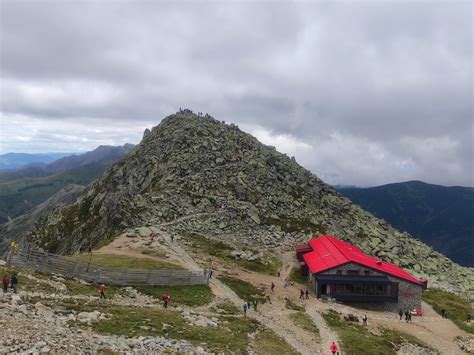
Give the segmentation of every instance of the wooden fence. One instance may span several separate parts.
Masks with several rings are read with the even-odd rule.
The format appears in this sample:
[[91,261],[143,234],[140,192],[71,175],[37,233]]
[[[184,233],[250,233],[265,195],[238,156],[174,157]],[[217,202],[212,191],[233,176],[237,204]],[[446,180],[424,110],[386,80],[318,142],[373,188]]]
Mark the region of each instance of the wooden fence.
[[21,268],[29,272],[37,272],[53,274],[59,274],[71,278],[78,278],[89,282],[123,286],[158,285],[172,286],[173,285],[194,285],[207,284],[209,277],[209,270],[198,271],[176,270],[150,269],[132,269],[109,267],[103,266],[98,264],[81,261],[70,256],[64,256],[37,251],[31,251],[27,253],[22,251],[10,252],[7,258],[7,264],[13,266]]

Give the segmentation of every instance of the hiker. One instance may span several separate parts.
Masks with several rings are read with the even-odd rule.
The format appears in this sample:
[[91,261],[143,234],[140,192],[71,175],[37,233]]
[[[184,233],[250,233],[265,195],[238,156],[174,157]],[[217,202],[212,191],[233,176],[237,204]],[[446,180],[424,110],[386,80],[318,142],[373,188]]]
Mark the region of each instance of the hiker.
[[82,255],[84,251],[84,247],[81,245],[79,249],[79,254]]
[[6,293],[8,292],[8,287],[10,283],[10,279],[9,279],[8,275],[5,274],[3,277],[3,292]]
[[472,318],[472,317],[471,313],[468,313],[466,318],[466,322],[469,323],[471,322]]
[[258,301],[254,299],[252,303],[253,303],[253,306],[255,313],[257,310]]
[[403,311],[401,308],[398,313],[400,318],[401,321],[403,316]]
[[209,270],[209,279],[211,279],[213,274],[213,271],[211,270]]
[[281,276],[281,272],[282,271],[278,270],[277,275],[279,278]]
[[247,313],[248,305],[249,304],[245,303],[243,305],[244,317],[245,317]]
[[363,321],[363,326],[367,326],[367,322],[368,318],[367,315],[364,315],[362,319]]
[[275,285],[272,281],[271,287],[271,291],[273,292],[275,287]]
[[171,241],[173,244],[174,240],[174,234],[171,234],[170,239],[171,237]]
[[447,319],[448,319],[448,313],[449,312],[445,311],[444,318]]
[[13,274],[11,278],[11,288],[12,288],[14,293],[17,293],[17,288],[18,280],[16,274]]
[[337,345],[334,341],[330,346],[329,348],[332,354],[334,354],[338,353],[339,350]]
[[305,294],[303,290],[304,289],[300,289],[300,295],[299,299],[304,299]]
[[170,296],[168,292],[165,292],[163,295],[162,300],[163,298],[163,304],[166,309],[168,306],[168,304],[170,300]]
[[309,293],[308,289],[306,289],[305,294],[305,299],[309,299]]
[[289,282],[287,278],[286,278],[284,282],[284,288],[287,288],[289,284]]
[[410,312],[409,310],[406,310],[404,314],[405,314],[405,320],[408,324]]
[[99,299],[106,299],[105,292],[106,288],[105,284],[101,284],[99,287],[98,292],[99,290]]
[[150,236],[150,241],[153,242],[155,237],[154,233],[151,233]]
[[92,248],[91,245],[88,249],[88,254],[92,255]]
[[409,312],[408,317],[408,321],[411,322],[412,320],[412,316],[411,312]]
[[447,318],[445,316],[446,312],[446,311],[447,310],[443,309],[442,308],[441,313],[442,318]]

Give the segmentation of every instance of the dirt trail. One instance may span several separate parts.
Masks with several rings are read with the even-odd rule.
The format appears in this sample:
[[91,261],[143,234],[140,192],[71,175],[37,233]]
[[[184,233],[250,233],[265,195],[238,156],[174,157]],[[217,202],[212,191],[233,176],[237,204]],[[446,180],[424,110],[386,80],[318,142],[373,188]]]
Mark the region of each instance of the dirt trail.
[[[271,329],[279,336],[283,338],[291,346],[297,351],[302,354],[308,354],[308,355],[317,353],[315,347],[319,346],[313,342],[309,342],[301,333],[296,332],[284,323],[277,323],[274,319],[259,312],[248,310],[248,316],[257,320]],[[237,307],[241,309],[244,302],[237,294],[219,280],[212,278],[209,283],[211,288],[215,293],[223,296],[231,301]],[[172,242],[170,237],[166,233],[162,233],[170,249],[177,253],[188,266],[193,269],[200,270],[201,268],[196,262],[184,249],[180,247],[176,241]]]
[[[461,330],[452,321],[443,319],[427,304],[422,304],[425,313],[423,317],[413,317],[413,322],[408,324],[404,321],[400,321],[396,313],[356,309],[345,305],[336,304],[332,305],[316,300],[313,296],[308,300],[303,301],[299,300],[299,285],[291,286],[287,288],[283,287],[284,281],[289,275],[292,266],[296,264],[294,253],[288,252],[279,256],[283,261],[280,277],[252,272],[238,268],[229,269],[216,262],[213,267],[216,272],[224,272],[232,274],[257,286],[265,288],[270,295],[272,303],[267,303],[260,306],[258,312],[249,311],[248,316],[257,319],[287,341],[294,349],[303,354],[327,353],[330,345],[333,341],[339,342],[337,335],[328,327],[321,315],[322,312],[332,309],[345,314],[350,313],[360,316],[367,314],[369,321],[369,330],[376,332],[377,328],[381,326],[411,334],[438,350],[443,354],[463,354],[454,340],[457,336],[468,337],[467,333]],[[306,307],[306,311],[320,331],[321,342],[308,341],[307,333],[296,327],[288,317],[291,312],[285,308],[285,298]],[[201,270],[202,268],[179,244],[179,240],[171,241],[170,234],[160,228],[165,225],[161,225],[154,228],[158,233],[163,243],[159,246],[164,247],[169,257],[191,270]],[[139,251],[130,249],[128,238],[123,236],[98,251],[100,253],[111,253],[153,259],[157,257],[143,254]],[[217,298],[222,299],[228,298],[241,310],[244,301],[237,296],[231,289],[217,279],[211,278],[209,285]],[[272,281],[276,286],[275,291],[271,293],[270,288]],[[173,221],[165,224],[177,223]]]

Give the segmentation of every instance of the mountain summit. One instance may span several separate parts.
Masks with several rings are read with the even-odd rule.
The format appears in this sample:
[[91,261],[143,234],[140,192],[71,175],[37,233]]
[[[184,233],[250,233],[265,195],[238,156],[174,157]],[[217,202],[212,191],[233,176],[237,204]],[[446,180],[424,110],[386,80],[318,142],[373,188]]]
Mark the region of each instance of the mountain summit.
[[439,253],[407,234],[399,232],[351,202],[289,157],[276,151],[274,147],[266,146],[233,124],[228,125],[209,116],[197,115],[187,110],[166,117],[157,127],[144,134],[143,141],[122,160],[116,163],[98,180],[89,185],[82,197],[72,204],[41,218],[30,237],[43,247],[56,252],[71,253],[79,249],[81,245],[94,245],[113,238],[122,232],[138,227],[165,225],[175,233],[204,235],[241,248],[250,248],[254,250],[288,248],[294,243],[309,239],[310,234],[331,233],[357,246],[363,251],[401,266],[418,274],[457,285],[465,292],[471,292],[474,279],[472,269],[460,267]]

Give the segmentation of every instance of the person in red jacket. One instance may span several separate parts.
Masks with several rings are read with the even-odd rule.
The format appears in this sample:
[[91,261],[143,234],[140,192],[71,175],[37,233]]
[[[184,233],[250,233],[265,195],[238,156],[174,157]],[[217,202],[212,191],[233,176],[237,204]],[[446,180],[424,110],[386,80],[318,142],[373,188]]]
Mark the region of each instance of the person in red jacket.
[[3,282],[3,292],[6,293],[8,292],[8,288],[10,281],[10,280],[8,276],[9,275],[4,275],[2,282]]
[[101,284],[99,287],[99,295],[100,299],[106,299],[105,292],[106,288],[105,284]]
[[165,292],[163,295],[162,300],[163,298],[163,304],[166,309],[170,300],[170,296],[168,292]]
[[339,352],[337,351],[339,350],[337,345],[334,341],[330,346],[330,348],[329,348],[331,352],[333,355]]

